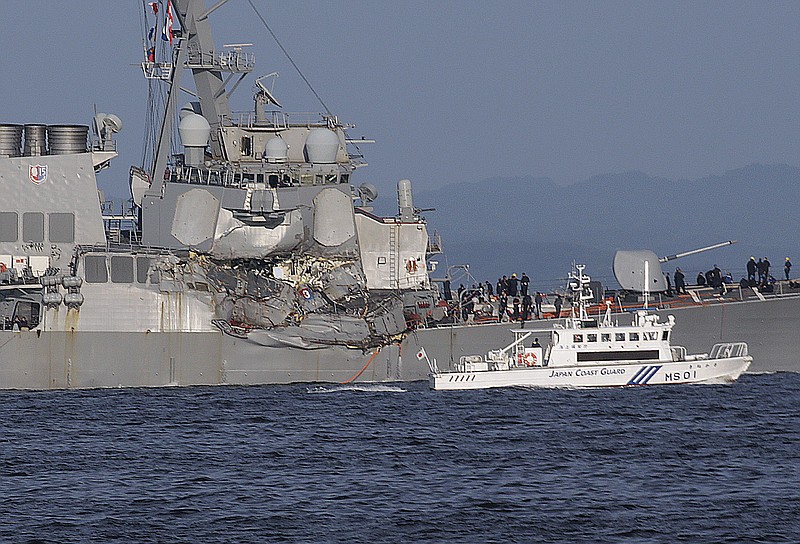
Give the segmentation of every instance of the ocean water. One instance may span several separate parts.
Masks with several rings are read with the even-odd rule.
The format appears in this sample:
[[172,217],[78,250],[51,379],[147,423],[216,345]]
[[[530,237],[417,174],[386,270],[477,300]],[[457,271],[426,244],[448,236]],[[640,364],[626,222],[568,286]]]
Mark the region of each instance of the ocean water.
[[377,386],[313,386],[209,387],[38,392],[0,392],[0,542],[55,542],[572,542],[800,542],[800,374],[745,375],[733,385],[647,387],[603,390],[491,390],[471,392],[430,392],[424,383]]

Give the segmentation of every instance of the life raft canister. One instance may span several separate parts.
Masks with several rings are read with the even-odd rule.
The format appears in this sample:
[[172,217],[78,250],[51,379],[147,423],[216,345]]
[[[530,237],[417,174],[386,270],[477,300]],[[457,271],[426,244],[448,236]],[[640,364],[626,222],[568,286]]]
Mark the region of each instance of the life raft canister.
[[526,353],[518,353],[518,366],[526,366],[531,367],[536,365],[537,359],[536,354],[531,352]]

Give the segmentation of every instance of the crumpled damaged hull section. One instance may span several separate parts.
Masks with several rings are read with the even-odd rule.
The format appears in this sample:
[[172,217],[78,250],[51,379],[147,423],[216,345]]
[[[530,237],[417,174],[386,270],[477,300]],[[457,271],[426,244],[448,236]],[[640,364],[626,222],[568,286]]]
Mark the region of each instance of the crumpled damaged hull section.
[[211,256],[216,259],[244,259],[251,258],[256,259],[278,254],[284,254],[298,247],[303,237],[303,225],[301,213],[297,210],[287,212],[282,222],[272,229],[250,226],[234,218],[232,213],[225,209],[221,210],[214,243],[211,249]]
[[378,295],[368,292],[363,274],[354,262],[305,256],[288,260],[242,260],[227,266],[204,261],[207,280],[215,293],[215,323],[222,332],[260,345],[272,347],[288,347],[313,350],[335,345],[359,349],[365,349],[389,344],[407,330],[402,298],[396,294]]
[[397,302],[390,307],[382,310],[373,316],[361,317],[333,314],[315,314],[306,316],[301,324],[269,329],[251,330],[247,336],[247,340],[264,346],[275,347],[285,346],[303,349],[319,349],[332,345],[339,345],[362,349],[388,344],[392,341],[392,337],[402,333],[406,328],[401,305]]

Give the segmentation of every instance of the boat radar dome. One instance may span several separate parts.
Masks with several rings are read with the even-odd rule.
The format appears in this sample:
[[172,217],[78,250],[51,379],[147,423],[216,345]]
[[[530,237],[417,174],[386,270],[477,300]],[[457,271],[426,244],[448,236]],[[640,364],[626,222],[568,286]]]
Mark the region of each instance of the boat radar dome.
[[288,150],[289,146],[286,142],[280,135],[277,135],[266,142],[264,156],[268,163],[280,163],[287,162],[288,158]]
[[333,131],[323,128],[318,128],[310,131],[305,143],[305,150],[308,161],[312,163],[325,164],[332,164],[336,162],[336,157],[338,153],[340,144],[338,135]]
[[179,133],[181,142],[185,148],[184,152],[186,164],[190,166],[199,166],[203,163],[204,159],[205,148],[208,142],[211,130],[208,121],[202,116],[194,113],[190,113],[181,120],[179,126]]
[[201,107],[199,102],[194,101],[186,103],[180,110],[179,117],[181,120],[188,115],[193,113],[197,114],[201,114]]

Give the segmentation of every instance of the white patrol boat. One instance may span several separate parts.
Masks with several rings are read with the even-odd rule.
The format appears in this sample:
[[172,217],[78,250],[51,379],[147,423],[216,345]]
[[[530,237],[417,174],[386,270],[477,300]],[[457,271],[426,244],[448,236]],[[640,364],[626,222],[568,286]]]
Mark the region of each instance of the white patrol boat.
[[670,314],[666,322],[659,322],[659,316],[648,311],[646,299],[644,309],[635,310],[630,326],[612,322],[610,302],[606,304],[606,312],[602,319],[590,317],[586,310],[588,300],[592,298],[588,276],[583,273],[585,265],[577,265],[577,273],[570,273],[568,286],[577,304],[563,326],[557,323],[552,330],[549,344],[545,347],[540,345],[533,331],[513,330],[515,340],[505,348],[489,351],[485,357],[480,355],[462,356],[451,370],[442,371],[429,359],[423,347],[418,354],[419,359],[427,359],[431,370],[429,377],[431,388],[437,390],[453,390],[516,386],[549,387],[591,387],[733,382],[746,370],[752,361],[745,342],[715,344],[708,354],[687,355],[685,347],[670,346],[670,338],[675,319]]

